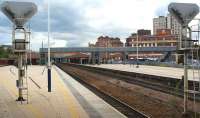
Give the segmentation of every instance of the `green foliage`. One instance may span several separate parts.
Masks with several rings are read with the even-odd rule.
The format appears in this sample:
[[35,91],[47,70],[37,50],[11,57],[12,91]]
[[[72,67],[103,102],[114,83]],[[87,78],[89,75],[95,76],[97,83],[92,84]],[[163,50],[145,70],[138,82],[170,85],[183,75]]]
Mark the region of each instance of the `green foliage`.
[[0,47],[0,58],[9,58],[9,56],[12,52],[11,49],[5,49],[2,47]]

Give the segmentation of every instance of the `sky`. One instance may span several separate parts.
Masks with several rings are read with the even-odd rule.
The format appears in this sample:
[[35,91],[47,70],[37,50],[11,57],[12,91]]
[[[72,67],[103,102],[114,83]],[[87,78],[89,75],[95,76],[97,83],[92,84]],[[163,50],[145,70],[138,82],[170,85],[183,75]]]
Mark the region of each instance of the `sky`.
[[[88,46],[88,43],[95,43],[98,37],[102,35],[105,36],[118,37],[124,42],[127,37],[132,33],[137,31],[137,29],[153,29],[153,18],[161,15],[165,16],[168,12],[167,8],[170,2],[174,2],[195,3],[200,6],[200,0],[136,0],[50,0],[50,12],[51,16],[50,23],[51,31],[50,35],[51,47],[84,47]],[[47,18],[48,0],[16,0],[19,1],[27,1],[34,2],[38,7],[38,11],[36,14],[27,24],[30,24],[31,28],[31,46],[32,50],[38,51],[41,46],[43,41],[46,48],[47,44]],[[11,44],[11,32],[12,24],[4,14],[0,12],[0,44]],[[1,4],[4,0],[0,0]],[[196,18],[200,18],[199,14]]]

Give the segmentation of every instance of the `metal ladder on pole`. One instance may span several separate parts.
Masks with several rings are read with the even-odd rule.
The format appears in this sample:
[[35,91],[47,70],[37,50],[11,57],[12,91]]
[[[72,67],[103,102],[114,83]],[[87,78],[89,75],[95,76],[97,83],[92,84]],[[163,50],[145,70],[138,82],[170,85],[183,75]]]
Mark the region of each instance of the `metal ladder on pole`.
[[25,76],[22,81],[22,86],[17,87],[22,90],[22,95],[24,99],[25,100],[22,100],[20,101],[22,105],[23,101],[25,101],[26,99],[27,105],[29,101],[28,100],[29,93],[28,90],[28,83],[27,70],[24,70],[27,68],[25,67],[23,68],[25,73],[24,72]]
[[[196,82],[198,78],[199,80],[200,78],[200,72],[199,68],[200,70],[199,58],[198,51],[199,53],[198,49],[199,51],[198,47],[197,49],[193,49],[191,50],[192,56],[192,76],[193,86],[193,90],[188,90],[190,91],[188,92],[193,94],[193,104],[194,118],[198,117],[197,116],[196,111],[195,113],[196,109],[196,95],[199,94],[200,94],[200,91],[198,91],[198,87],[199,88]],[[196,54],[196,58],[197,62],[194,61],[194,57],[195,59],[194,55],[196,51],[197,52]]]
[[[22,91],[22,95],[26,101],[28,105],[29,101],[29,96],[28,81],[28,56],[27,51],[24,56],[25,56],[25,61],[24,62],[26,63],[23,63],[23,67],[25,76],[24,77],[22,83],[22,88],[21,86]],[[28,38],[29,38],[29,42],[30,40],[30,34]],[[22,103],[24,101],[21,101],[21,105]],[[29,47],[29,52],[30,50],[30,46]],[[30,41],[29,44],[30,45]]]
[[27,69],[25,65],[24,68],[23,67],[25,76],[22,81],[22,86],[18,88],[22,90],[22,95],[24,99],[24,100],[19,101],[21,102],[22,105],[23,101],[26,101],[28,105],[29,99],[28,101],[29,96],[28,98],[29,94],[28,89],[28,75],[27,77],[28,73],[27,75]]
[[[23,85],[22,94],[24,98],[25,96],[25,99],[28,105],[29,101],[29,95],[28,80],[28,68],[27,70],[28,66],[28,55],[26,51],[25,56],[25,60],[24,67],[25,75],[23,79],[23,83],[22,81]],[[29,44],[28,49],[29,47],[29,52],[30,54],[30,23],[28,27],[29,31],[29,32],[25,32],[29,34],[28,37]],[[22,104],[22,101],[21,102]]]
[[28,105],[29,101],[29,95],[28,82],[28,73],[27,68],[27,64],[26,62],[25,71],[25,79],[24,77],[25,82],[23,81],[24,90],[23,91],[23,96],[25,96],[25,98]]
[[[197,113],[195,112],[197,108],[196,107],[196,95],[199,95],[200,93],[200,64],[199,49],[200,49],[199,44],[199,31],[200,33],[199,29],[200,21],[199,19],[198,30],[198,35],[196,41],[197,41],[196,46],[192,47],[191,53],[192,55],[192,76],[193,86],[193,90],[189,90],[191,94],[192,92],[193,96],[193,106],[194,114],[194,118],[197,118]],[[197,60],[194,60],[195,59]]]

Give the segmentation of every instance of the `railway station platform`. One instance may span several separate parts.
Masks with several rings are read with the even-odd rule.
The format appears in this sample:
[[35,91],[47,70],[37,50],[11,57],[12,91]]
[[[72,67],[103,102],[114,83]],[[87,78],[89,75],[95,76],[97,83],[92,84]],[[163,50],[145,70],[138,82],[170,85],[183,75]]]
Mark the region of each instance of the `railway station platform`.
[[[129,64],[123,65],[125,64],[102,64],[100,65],[87,65],[90,66],[104,68],[116,70],[132,72],[141,73],[150,75],[154,75],[163,77],[167,77],[181,79],[184,74],[184,69],[182,68],[165,67],[154,66],[140,65],[139,64],[139,68],[136,68],[136,65]],[[197,75],[200,74],[200,70],[199,73],[198,73],[198,70],[195,70],[194,73],[194,77],[193,74],[193,70],[191,69],[189,69],[188,79],[194,81],[199,81],[200,75]]]
[[0,118],[90,118],[88,117],[95,118],[124,118],[125,116],[119,112],[114,108],[108,104],[89,90],[76,81],[71,77],[58,68],[54,66],[52,68],[52,92],[47,92],[47,84],[46,69],[43,73],[45,66],[32,66],[28,67],[28,73],[29,103],[24,102],[22,103],[14,101],[18,95],[18,90],[16,86],[17,73],[17,69],[13,66],[7,66],[3,67],[0,67]]

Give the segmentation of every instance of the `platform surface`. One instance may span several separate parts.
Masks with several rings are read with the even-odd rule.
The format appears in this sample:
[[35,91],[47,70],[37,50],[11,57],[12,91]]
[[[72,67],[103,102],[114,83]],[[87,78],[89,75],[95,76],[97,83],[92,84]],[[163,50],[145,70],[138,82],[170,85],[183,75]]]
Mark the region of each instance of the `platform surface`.
[[[29,91],[29,104],[17,102],[14,100],[18,97],[18,93],[15,82],[17,78],[17,69],[12,66],[7,66],[5,67],[0,67],[0,76],[1,74],[0,81],[0,118],[90,118],[88,117],[95,118],[124,118],[125,116],[119,112],[100,98],[94,94],[89,90],[80,84],[71,77],[58,68],[54,66],[52,69],[52,93],[47,92],[47,74],[46,69],[42,75],[44,68],[43,66],[32,66],[28,68],[28,75],[31,79],[28,79]],[[31,80],[38,84],[38,86],[34,84]]]
[[[87,66],[92,66],[96,67],[112,69],[117,70],[132,72],[141,73],[152,75],[154,75],[166,77],[176,78],[181,79],[184,74],[184,70],[185,69],[181,68],[165,67],[155,66],[139,65],[139,68],[136,68],[136,65],[132,65],[128,64],[124,65],[125,64],[103,64],[99,65],[89,65]],[[189,69],[188,79],[191,80],[196,81],[200,81],[200,71],[196,70]]]

